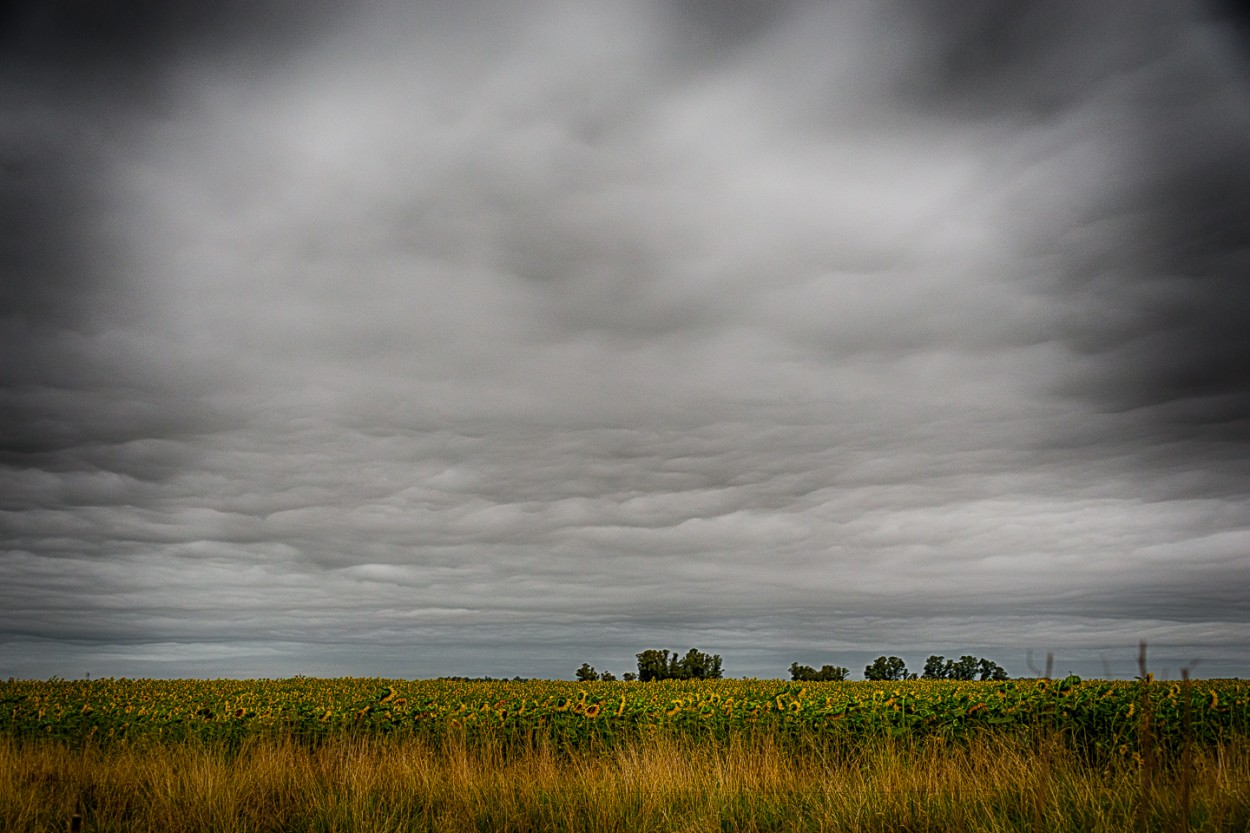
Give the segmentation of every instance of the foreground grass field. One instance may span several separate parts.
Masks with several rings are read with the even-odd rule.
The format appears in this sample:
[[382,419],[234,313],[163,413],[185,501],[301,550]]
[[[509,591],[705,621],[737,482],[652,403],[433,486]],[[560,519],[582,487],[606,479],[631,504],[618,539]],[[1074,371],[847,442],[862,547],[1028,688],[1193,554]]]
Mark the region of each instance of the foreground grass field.
[[[262,739],[235,751],[189,744],[73,750],[63,744],[0,742],[0,827],[7,831],[63,831],[75,810],[82,813],[87,831],[476,831],[990,831],[1020,830],[1120,833],[1137,829],[1142,775],[1135,764],[1095,770],[1057,744],[1040,748],[988,739],[957,745],[884,741],[850,755],[796,754],[764,739],[718,746],[671,739],[628,744],[609,751],[536,749],[514,756],[489,745],[430,745],[422,740],[341,739],[317,746]],[[1240,744],[1196,754],[1190,784],[1188,829],[1182,825],[1182,781],[1175,772],[1159,775],[1145,819],[1150,830],[1250,830],[1250,749]]]
[[1250,685],[1234,681],[1166,683],[824,683],[799,686],[768,681],[660,683],[465,683],[298,679],[279,681],[103,681],[0,684],[0,830],[63,832],[76,812],[85,831],[639,831],[698,830],[1003,831],[1250,830]]

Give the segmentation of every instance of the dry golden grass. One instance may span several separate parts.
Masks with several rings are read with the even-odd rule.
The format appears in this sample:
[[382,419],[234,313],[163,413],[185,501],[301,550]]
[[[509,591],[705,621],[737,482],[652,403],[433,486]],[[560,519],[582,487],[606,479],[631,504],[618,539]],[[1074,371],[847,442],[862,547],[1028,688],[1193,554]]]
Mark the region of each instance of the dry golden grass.
[[[438,749],[416,740],[346,739],[311,748],[280,740],[257,740],[239,751],[185,744],[75,749],[57,744],[0,739],[0,828],[9,833],[65,830],[73,813],[82,813],[83,830],[176,833],[250,831],[621,831],[1009,831],[1016,830],[1125,831],[1136,827],[1141,775],[1132,757],[1110,769],[1093,771],[1058,743],[1024,743],[992,738],[967,744],[879,742],[852,754],[792,753],[767,737],[712,746],[659,737],[614,749],[561,751],[547,746],[509,755],[492,746],[449,743]],[[1250,830],[1250,745],[1241,742],[1194,753],[1191,777],[1155,773],[1150,830]],[[1181,782],[1189,789],[1192,814],[1185,827],[1179,815]]]

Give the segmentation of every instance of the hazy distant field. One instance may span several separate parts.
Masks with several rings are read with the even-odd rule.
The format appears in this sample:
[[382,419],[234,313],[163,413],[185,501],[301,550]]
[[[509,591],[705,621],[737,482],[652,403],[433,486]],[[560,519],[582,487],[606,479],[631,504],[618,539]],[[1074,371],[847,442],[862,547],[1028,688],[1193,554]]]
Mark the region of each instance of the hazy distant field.
[[1186,807],[1190,829],[1250,829],[1250,684],[1236,681],[1165,683],[1051,681],[843,683],[789,683],[737,680],[647,683],[465,682],[295,678],[269,681],[68,681],[0,683],[0,829],[63,831],[76,811],[86,830],[1083,830],[1180,829]]

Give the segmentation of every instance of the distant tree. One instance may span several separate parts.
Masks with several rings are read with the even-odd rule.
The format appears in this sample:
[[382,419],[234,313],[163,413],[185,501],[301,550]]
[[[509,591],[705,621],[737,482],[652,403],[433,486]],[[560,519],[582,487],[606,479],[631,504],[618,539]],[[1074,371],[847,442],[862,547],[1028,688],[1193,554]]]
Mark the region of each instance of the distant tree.
[[978,658],[968,655],[963,655],[957,662],[947,661],[947,678],[952,680],[969,681],[976,679],[980,669]]
[[938,655],[931,655],[926,661],[923,670],[922,679],[946,679],[946,662],[945,657]]
[[722,658],[718,655],[713,655],[701,652],[692,647],[681,660],[676,663],[677,676],[681,679],[720,679],[722,675]]
[[577,681],[583,682],[596,681],[600,679],[600,675],[596,671],[589,663],[583,663],[579,669],[575,672]]
[[637,680],[637,674],[634,672],[625,672],[623,675],[623,679],[628,682],[632,682]]
[[669,650],[648,649],[636,654],[638,673],[638,680],[645,682],[672,678],[671,674],[676,658]]
[[790,669],[791,679],[795,681],[845,681],[848,677],[849,672],[847,668],[829,665],[823,665],[819,671],[810,666],[801,665],[796,662],[791,664]]
[[691,648],[684,657],[679,658],[677,654],[668,650],[648,649],[636,655],[638,666],[637,679],[644,682],[653,680],[672,679],[718,679],[722,677],[722,660],[720,656],[707,654]]
[[866,680],[888,681],[908,679],[908,671],[903,660],[894,656],[887,657],[880,656],[865,668],[864,675]]
[[789,669],[792,681],[809,681],[814,679],[817,672],[812,666],[801,665],[797,662],[793,662]]
[[1008,676],[1003,668],[991,660],[964,655],[957,661],[947,660],[941,656],[930,656],[925,663],[923,678],[927,679],[974,680],[1007,680]]
[[617,677],[609,671],[605,671],[600,673],[599,678],[602,681],[608,682],[612,681],[616,681]]
[[987,680],[1000,681],[1008,679],[1008,675],[1004,669],[996,663],[982,657],[979,662],[980,680],[985,681]]

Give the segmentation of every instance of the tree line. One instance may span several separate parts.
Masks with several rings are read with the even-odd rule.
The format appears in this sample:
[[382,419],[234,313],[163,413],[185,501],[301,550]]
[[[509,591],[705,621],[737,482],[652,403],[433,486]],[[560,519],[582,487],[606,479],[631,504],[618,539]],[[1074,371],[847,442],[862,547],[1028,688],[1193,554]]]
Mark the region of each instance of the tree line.
[[993,661],[968,655],[961,656],[959,660],[950,660],[940,655],[931,655],[926,661],[921,675],[909,672],[903,660],[894,656],[878,658],[865,668],[864,677],[868,680],[940,679],[969,681],[974,680],[1007,680],[1008,676],[1003,668]]
[[[637,654],[637,673],[627,672],[622,677],[627,681],[637,680],[643,682],[668,679],[722,679],[722,658],[718,655],[707,654],[692,647],[683,657],[666,649],[649,649]],[[615,680],[615,676],[609,672],[598,672],[588,663],[583,663],[575,674],[578,681]]]
[[[864,679],[879,681],[930,679],[957,680],[1007,680],[1008,676],[1005,670],[994,661],[969,655],[952,660],[940,655],[929,655],[920,675],[909,671],[904,661],[898,657],[882,655],[864,668]],[[684,656],[665,649],[649,649],[636,654],[637,671],[623,673],[625,681],[646,681],[672,679],[722,679],[722,659],[720,655],[710,654],[691,648]],[[789,669],[792,681],[844,681],[849,679],[849,668],[825,664],[819,669],[793,662]],[[617,676],[608,671],[600,672],[585,661],[575,673],[577,681],[615,681]]]

